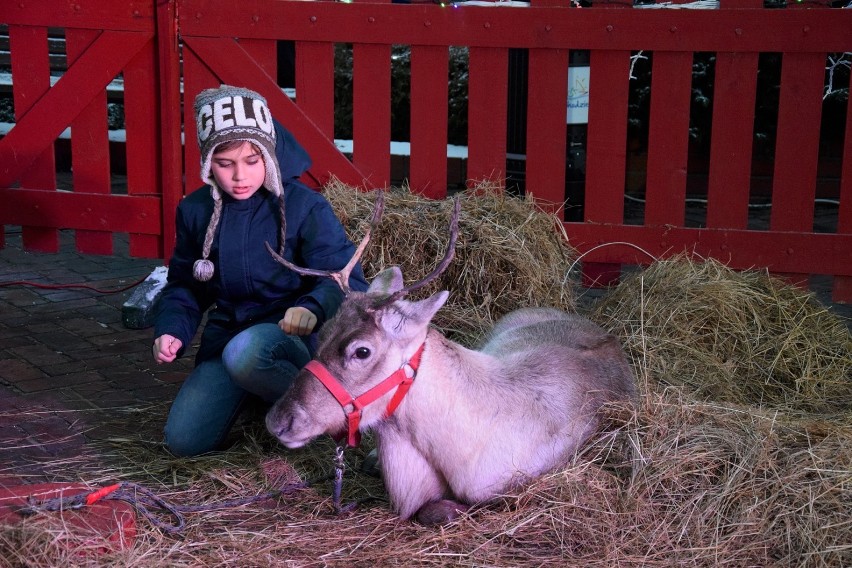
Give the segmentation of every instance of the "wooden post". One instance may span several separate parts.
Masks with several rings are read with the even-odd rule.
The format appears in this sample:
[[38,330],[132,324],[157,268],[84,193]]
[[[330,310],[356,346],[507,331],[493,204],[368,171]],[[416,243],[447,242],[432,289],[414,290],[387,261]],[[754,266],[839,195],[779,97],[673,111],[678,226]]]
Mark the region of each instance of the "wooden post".
[[160,72],[159,82],[160,108],[161,168],[162,172],[161,179],[162,213],[163,225],[162,258],[169,259],[175,242],[175,224],[176,208],[182,196],[183,173],[181,143],[180,55],[178,48],[179,37],[178,30],[178,19],[174,0],[158,0],[156,18]]

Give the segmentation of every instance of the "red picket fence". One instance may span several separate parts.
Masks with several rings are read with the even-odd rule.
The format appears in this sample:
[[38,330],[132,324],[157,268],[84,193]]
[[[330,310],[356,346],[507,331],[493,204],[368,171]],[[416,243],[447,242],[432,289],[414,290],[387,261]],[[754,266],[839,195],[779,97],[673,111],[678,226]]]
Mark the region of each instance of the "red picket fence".
[[[129,233],[131,255],[163,258],[173,242],[174,208],[183,194],[197,187],[197,145],[181,143],[183,124],[190,142],[194,137],[190,100],[200,89],[222,83],[244,85],[265,94],[272,110],[307,148],[315,162],[305,181],[318,187],[332,176],[361,187],[385,187],[391,179],[391,46],[411,45],[409,186],[414,190],[439,199],[447,192],[448,46],[463,46],[469,49],[467,179],[503,179],[506,169],[510,49],[528,49],[525,188],[543,204],[557,210],[566,199],[566,108],[570,51],[588,50],[592,92],[589,105],[583,220],[564,223],[571,242],[583,255],[588,275],[649,260],[637,247],[660,258],[684,251],[720,259],[735,268],[765,267],[777,273],[833,275],[835,300],[852,301],[852,111],[845,112],[845,135],[833,195],[839,203],[835,227],[814,231],[814,210],[820,154],[821,111],[828,55],[852,51],[852,11],[809,4],[770,10],[755,0],[723,0],[719,10],[634,9],[624,4],[579,9],[557,0],[534,0],[529,7],[252,0],[236,4],[191,0],[69,3],[57,0],[36,3],[2,3],[0,23],[7,25],[16,122],[0,143],[0,223],[21,226],[28,250],[57,251],[57,229],[75,228],[77,247],[83,252],[111,254],[113,233]],[[748,210],[754,164],[752,154],[758,62],[761,53],[781,53],[782,63],[774,160],[770,168],[772,210],[767,229],[750,228]],[[687,226],[686,212],[692,65],[696,52],[716,54],[712,129],[706,187],[706,217],[699,227]],[[643,216],[639,222],[625,217],[631,58],[638,50],[653,54]],[[334,147],[334,44],[353,44],[353,155],[348,159]],[[126,187],[111,183],[109,135],[105,118],[108,85],[122,78],[126,129]],[[276,43],[281,40],[295,41],[295,101],[276,84]],[[55,163],[58,137],[71,126],[72,190],[58,190]],[[58,30],[65,35],[68,69],[52,82],[48,36]]]

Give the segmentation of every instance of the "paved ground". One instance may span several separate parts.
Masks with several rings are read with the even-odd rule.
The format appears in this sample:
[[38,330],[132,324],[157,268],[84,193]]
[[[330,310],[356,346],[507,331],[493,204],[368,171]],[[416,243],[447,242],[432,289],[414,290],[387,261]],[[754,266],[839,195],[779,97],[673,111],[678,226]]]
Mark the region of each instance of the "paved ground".
[[[190,357],[168,366],[155,366],[150,355],[151,330],[131,330],[123,326],[121,307],[133,290],[109,294],[88,290],[45,288],[17,285],[0,287],[0,486],[49,481],[73,481],[73,471],[57,471],[56,464],[79,455],[95,442],[113,438],[128,438],[159,443],[165,411],[192,362]],[[7,226],[5,249],[0,250],[0,283],[30,281],[50,285],[83,283],[101,289],[117,290],[145,279],[161,261],[129,258],[126,243],[117,239],[115,256],[82,255],[75,251],[70,232],[63,232],[59,255],[23,252],[20,233]],[[852,313],[852,305],[831,307],[848,318]]]
[[[0,485],[69,479],[55,479],[55,462],[81,454],[90,442],[114,437],[147,436],[153,441],[160,441],[163,414],[190,364],[190,359],[167,366],[155,366],[150,354],[152,330],[130,330],[123,326],[121,306],[133,291],[106,294],[84,289],[57,289],[15,285],[0,287]],[[125,242],[116,242],[116,256],[81,255],[75,251],[70,232],[64,232],[59,255],[23,252],[20,233],[7,227],[5,248],[0,251],[0,283],[27,281],[50,285],[85,284],[99,289],[116,290],[144,279],[162,261],[129,258]]]

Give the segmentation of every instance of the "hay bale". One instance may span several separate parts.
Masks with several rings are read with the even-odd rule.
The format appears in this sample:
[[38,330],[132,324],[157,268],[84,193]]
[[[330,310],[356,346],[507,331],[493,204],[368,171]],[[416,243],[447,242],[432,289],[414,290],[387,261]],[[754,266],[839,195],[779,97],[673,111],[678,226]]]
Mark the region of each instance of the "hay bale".
[[812,295],[763,272],[753,271],[735,272],[713,259],[697,262],[681,257],[653,263],[646,270],[633,274],[604,296],[591,315],[593,320],[622,338],[640,376],[646,375],[660,384],[687,387],[697,398],[808,412],[834,412],[852,408],[852,337],[844,321],[830,312]]
[[[531,199],[522,200],[480,187],[460,195],[461,207],[456,255],[445,272],[430,285],[411,296],[421,298],[442,289],[451,291],[450,299],[434,320],[436,326],[460,340],[469,342],[506,312],[525,306],[546,305],[574,311],[575,299],[572,288],[564,285],[564,277],[576,254],[568,245],[556,218],[539,210]],[[448,240],[453,200],[431,200],[402,189],[394,189],[385,193],[384,215],[379,226],[373,230],[370,245],[362,258],[362,264],[368,279],[389,266],[399,265],[407,284],[419,280],[431,271],[443,256]],[[334,182],[325,187],[324,193],[353,242],[360,242],[372,213],[376,194],[360,192],[339,182]]]

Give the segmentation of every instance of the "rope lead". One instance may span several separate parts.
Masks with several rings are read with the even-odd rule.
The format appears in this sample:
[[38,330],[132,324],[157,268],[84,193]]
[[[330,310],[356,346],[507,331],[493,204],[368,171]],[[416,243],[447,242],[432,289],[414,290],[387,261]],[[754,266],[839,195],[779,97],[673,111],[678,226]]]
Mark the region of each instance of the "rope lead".
[[[374,499],[370,497],[341,506],[342,481],[345,469],[344,456],[344,446],[337,446],[335,454],[335,473],[312,481],[291,483],[280,489],[254,496],[227,500],[217,503],[197,505],[175,505],[157,496],[150,490],[140,485],[130,482],[121,482],[90,492],[52,498],[37,502],[30,496],[27,505],[18,510],[19,514],[26,516],[38,513],[80,509],[93,505],[102,500],[120,500],[126,502],[155,526],[166,533],[172,534],[182,531],[186,525],[184,514],[206,511],[216,511],[239,507],[287,495],[320,482],[333,479],[332,498],[335,513],[339,515],[354,510],[359,504]],[[159,517],[171,517],[172,521],[164,520]]]

